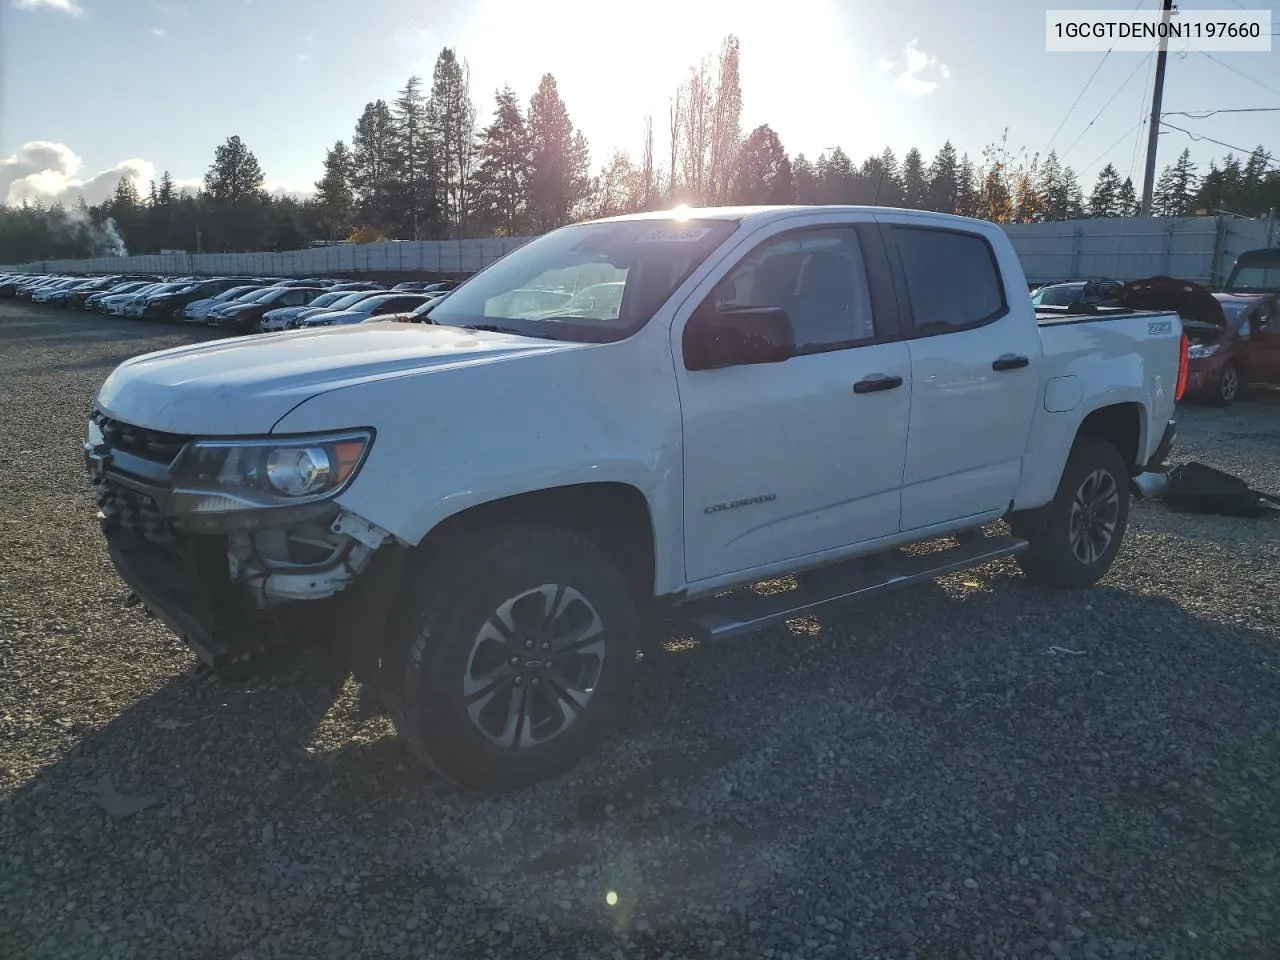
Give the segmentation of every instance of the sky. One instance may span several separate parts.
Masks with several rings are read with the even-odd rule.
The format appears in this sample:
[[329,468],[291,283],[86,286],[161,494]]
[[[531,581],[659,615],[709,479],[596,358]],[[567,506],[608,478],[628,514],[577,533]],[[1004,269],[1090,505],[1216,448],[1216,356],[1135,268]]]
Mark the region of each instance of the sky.
[[[105,199],[123,174],[136,177],[142,189],[165,168],[181,183],[198,184],[219,142],[238,134],[257,155],[272,191],[311,192],[327,146],[349,135],[366,102],[392,96],[416,72],[428,82],[439,49],[450,45],[467,61],[481,124],[491,116],[495,89],[509,82],[526,103],[544,72],[553,73],[574,122],[587,135],[597,169],[618,149],[639,157],[646,114],[654,115],[655,155],[665,156],[667,104],[692,64],[717,52],[726,33],[740,37],[744,133],[767,122],[790,152],[815,156],[839,144],[856,162],[889,146],[901,157],[913,145],[928,158],[947,140],[975,159],[1007,130],[1009,147],[1042,154],[1051,146],[1088,186],[1108,160],[1140,187],[1155,56],[1141,53],[1045,52],[1045,10],[1069,4],[986,0],[981,5],[927,0],[804,0],[770,5],[758,0],[651,0],[618,7],[599,0],[0,0],[0,201]],[[1201,168],[1228,151],[1210,140],[1249,149],[1261,143],[1280,155],[1280,111],[1202,116],[1212,110],[1280,107],[1280,52],[1204,53],[1173,50],[1169,55],[1163,107],[1166,122],[1191,132],[1167,130],[1160,135],[1160,167],[1188,146]],[[1280,0],[1202,0],[1198,9],[1271,9],[1280,34]],[[1089,0],[1074,7],[1111,10],[1158,9],[1159,0]]]

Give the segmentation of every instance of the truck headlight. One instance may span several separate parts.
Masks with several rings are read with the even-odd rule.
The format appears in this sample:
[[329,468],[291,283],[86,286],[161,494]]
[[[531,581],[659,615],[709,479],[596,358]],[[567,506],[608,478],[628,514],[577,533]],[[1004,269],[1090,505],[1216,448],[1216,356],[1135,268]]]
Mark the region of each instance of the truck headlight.
[[204,515],[277,508],[314,503],[336,495],[350,483],[364,461],[373,438],[372,430],[353,430],[340,433],[287,438],[193,441],[181,451],[172,469],[173,490],[167,512],[176,516],[197,514]]
[[1188,351],[1188,359],[1201,359],[1209,357],[1216,353],[1220,345],[1215,342],[1210,344],[1200,344],[1191,346]]

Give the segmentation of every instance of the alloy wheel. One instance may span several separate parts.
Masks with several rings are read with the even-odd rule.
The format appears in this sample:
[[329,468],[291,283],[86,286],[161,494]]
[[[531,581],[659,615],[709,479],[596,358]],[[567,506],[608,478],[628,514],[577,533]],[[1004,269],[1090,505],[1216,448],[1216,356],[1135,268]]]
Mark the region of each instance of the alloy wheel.
[[475,728],[492,743],[505,748],[528,748],[547,742],[572,726],[593,698],[603,667],[606,643],[603,624],[597,611],[579,591],[564,585],[544,584],[504,601],[476,633],[461,686],[468,717]]
[[1089,474],[1078,488],[1073,498],[1069,526],[1071,548],[1077,560],[1082,564],[1091,565],[1100,559],[1111,545],[1119,518],[1120,493],[1116,480],[1109,471],[1098,469]]

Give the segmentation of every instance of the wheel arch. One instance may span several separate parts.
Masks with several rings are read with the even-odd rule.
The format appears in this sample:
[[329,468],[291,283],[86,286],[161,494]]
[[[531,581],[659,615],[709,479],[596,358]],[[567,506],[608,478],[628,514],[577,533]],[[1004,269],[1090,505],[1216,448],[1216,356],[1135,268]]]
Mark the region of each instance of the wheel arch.
[[646,496],[639,488],[621,481],[595,481],[568,484],[498,498],[471,505],[441,520],[416,544],[416,551],[425,557],[435,556],[460,539],[503,524],[537,523],[569,530],[589,541],[619,562],[634,590],[637,602],[643,603],[654,595],[657,569],[656,540],[652,509]]
[[1147,434],[1146,411],[1141,403],[1134,401],[1125,401],[1103,405],[1089,412],[1079,424],[1073,444],[1073,449],[1086,437],[1107,442],[1116,447],[1133,477],[1142,471],[1142,451],[1146,448],[1145,439]]

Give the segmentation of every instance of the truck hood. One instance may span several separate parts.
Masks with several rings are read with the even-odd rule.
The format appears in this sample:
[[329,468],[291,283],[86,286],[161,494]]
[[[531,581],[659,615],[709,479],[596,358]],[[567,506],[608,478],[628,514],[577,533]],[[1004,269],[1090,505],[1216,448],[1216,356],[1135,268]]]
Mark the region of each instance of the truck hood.
[[1184,320],[1208,324],[1225,329],[1228,325],[1228,320],[1220,304],[1206,287],[1196,283],[1164,276],[1156,276],[1128,282],[1123,288],[1118,298],[1122,306],[1132,310],[1175,311]]
[[[118,366],[101,386],[95,403],[110,417],[150,429],[186,435],[240,435],[269,433],[276,422],[299,403],[327,391],[388,378],[446,370],[475,362],[497,361],[535,354],[584,348],[587,344],[552,341],[443,326],[389,322],[302,330],[212,341],[134,357]],[[363,410],[353,423],[334,424],[334,429],[365,425]]]

